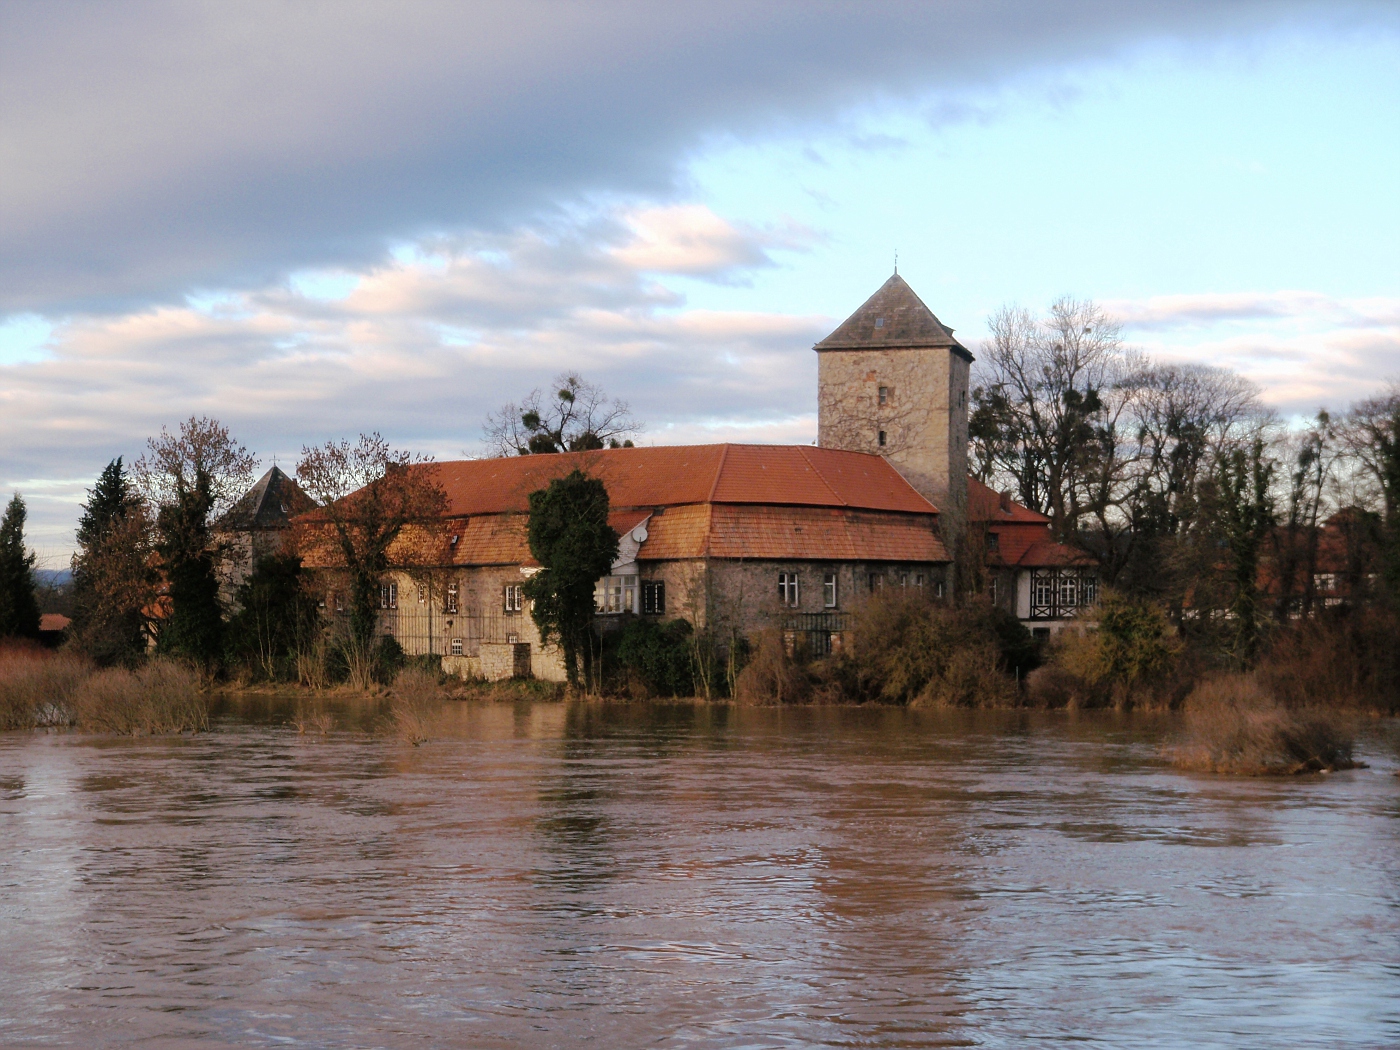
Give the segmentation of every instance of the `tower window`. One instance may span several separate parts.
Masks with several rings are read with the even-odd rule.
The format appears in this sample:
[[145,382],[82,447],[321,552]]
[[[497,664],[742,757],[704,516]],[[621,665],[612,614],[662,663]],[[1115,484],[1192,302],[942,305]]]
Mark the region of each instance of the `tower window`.
[[880,386],[878,389],[878,401],[879,405],[883,406],[888,404],[890,391],[887,386]]
[[887,443],[887,436],[886,431],[880,430],[878,433],[878,445],[881,447],[885,447]]

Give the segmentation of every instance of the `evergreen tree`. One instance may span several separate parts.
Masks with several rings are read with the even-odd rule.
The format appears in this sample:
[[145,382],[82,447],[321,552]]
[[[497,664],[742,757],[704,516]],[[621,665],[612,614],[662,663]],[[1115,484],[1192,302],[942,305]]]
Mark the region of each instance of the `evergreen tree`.
[[1274,506],[1270,491],[1275,464],[1265,459],[1263,442],[1256,440],[1248,452],[1241,449],[1217,457],[1213,476],[1215,525],[1227,545],[1232,563],[1233,600],[1230,607],[1234,632],[1234,655],[1243,666],[1251,666],[1257,653],[1259,637],[1258,598],[1258,574],[1261,549],[1275,522]]
[[102,664],[133,663],[145,649],[144,610],[153,599],[153,575],[149,563],[149,538],[144,506],[125,473],[121,456],[107,464],[87,498],[77,531],[78,550],[72,561],[74,614],[71,633],[77,647]]
[[590,636],[594,607],[595,582],[607,575],[618,552],[618,536],[608,523],[609,499],[604,482],[576,470],[529,495],[529,547],[543,568],[524,584],[524,593],[532,601],[532,614],[544,642],[559,638],[569,683],[578,686],[580,656],[585,676],[593,669]]
[[35,593],[35,555],[25,550],[24,527],[27,515],[26,506],[20,495],[15,492],[0,521],[0,637],[38,637],[40,613]]
[[213,556],[210,551],[209,518],[213,502],[209,478],[197,466],[192,486],[179,485],[172,501],[161,507],[157,514],[156,525],[159,538],[155,547],[165,567],[171,612],[161,626],[156,647],[160,652],[190,658],[208,667],[216,663],[222,653],[223,623]]
[[298,643],[309,637],[318,627],[318,613],[315,599],[305,589],[301,558],[291,554],[274,554],[259,559],[252,572],[238,589],[236,599],[239,610],[229,621],[227,635],[230,658],[254,669],[270,680],[287,670]]

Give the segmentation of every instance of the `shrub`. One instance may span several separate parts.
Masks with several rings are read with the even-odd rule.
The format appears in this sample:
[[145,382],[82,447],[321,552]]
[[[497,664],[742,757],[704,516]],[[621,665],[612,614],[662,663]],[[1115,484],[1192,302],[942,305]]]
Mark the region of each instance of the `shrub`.
[[810,700],[818,681],[807,665],[790,652],[781,631],[772,629],[760,632],[758,644],[751,657],[737,677],[734,698],[741,703],[756,704],[769,704],[798,703]]
[[1091,702],[1113,701],[1123,707],[1148,699],[1160,699],[1163,688],[1171,682],[1179,649],[1165,613],[1154,603],[1132,599],[1110,592],[1104,596],[1099,605],[1085,620],[1085,629],[1062,636],[1055,652],[1055,661],[1064,671],[1085,683]]
[[76,724],[86,731],[129,734],[142,733],[156,734],[208,730],[208,699],[200,690],[201,680],[196,670],[181,662],[158,657],[133,672],[120,668],[109,668],[88,677],[74,692],[73,700]]
[[634,620],[624,628],[615,653],[619,664],[638,679],[649,695],[678,697],[694,695],[691,646],[692,628],[688,621],[677,619],[661,624],[647,620]]
[[1255,674],[1230,673],[1206,678],[1192,691],[1185,704],[1185,741],[1175,749],[1174,759],[1180,767],[1215,772],[1251,775],[1286,774],[1352,768],[1354,739],[1351,729],[1334,711],[1314,706],[1294,708],[1281,704]]
[[87,660],[72,653],[52,653],[31,644],[9,644],[0,649],[0,729],[19,729],[47,725],[66,725],[72,722],[72,694],[81,682],[92,673],[92,666]]
[[1393,714],[1400,710],[1400,615],[1385,606],[1327,609],[1316,617],[1291,623],[1276,633],[1257,670],[1261,682],[1283,702],[1295,707],[1309,704],[1358,705]]
[[1006,623],[1007,614],[984,602],[972,602],[959,607],[935,604],[916,593],[889,590],[870,599],[854,613],[851,651],[839,657],[833,672],[857,698],[904,704],[912,702],[958,706],[999,706],[1016,702],[1015,683],[1006,670],[1033,659],[1033,644],[1023,627]]
[[391,720],[400,738],[416,747],[430,739],[440,726],[442,715],[441,705],[445,695],[440,674],[420,666],[407,668],[399,673],[393,682],[390,710]]

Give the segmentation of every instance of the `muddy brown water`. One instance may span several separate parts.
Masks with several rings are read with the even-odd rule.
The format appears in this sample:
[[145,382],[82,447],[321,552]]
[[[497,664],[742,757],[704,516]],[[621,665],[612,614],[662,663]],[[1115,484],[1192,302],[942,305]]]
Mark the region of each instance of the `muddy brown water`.
[[330,736],[301,736],[283,723],[289,710],[274,698],[224,707],[211,734],[158,740],[0,734],[0,1045],[100,1047],[858,1047],[1099,1045],[1109,1047],[1400,1046],[1400,732],[1384,722],[1367,729],[1360,751],[1373,768],[1323,777],[1249,780],[1177,773],[1160,757],[1170,720],[1032,714],[957,715],[864,709],[757,710],[698,705],[455,705],[421,748],[375,732],[379,711],[344,708]]

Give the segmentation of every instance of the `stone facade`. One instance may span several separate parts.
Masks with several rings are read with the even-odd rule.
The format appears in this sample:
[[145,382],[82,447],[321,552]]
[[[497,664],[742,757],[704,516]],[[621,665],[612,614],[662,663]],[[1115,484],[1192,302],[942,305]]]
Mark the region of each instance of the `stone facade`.
[[973,359],[897,274],[815,349],[818,353],[818,445],[880,455],[939,509],[941,535],[956,559],[955,544],[966,523],[969,371]]

